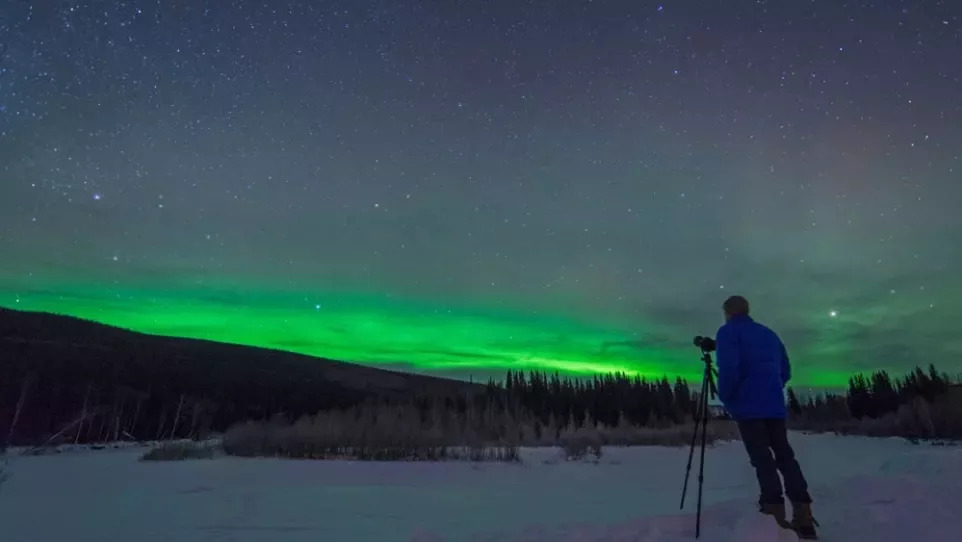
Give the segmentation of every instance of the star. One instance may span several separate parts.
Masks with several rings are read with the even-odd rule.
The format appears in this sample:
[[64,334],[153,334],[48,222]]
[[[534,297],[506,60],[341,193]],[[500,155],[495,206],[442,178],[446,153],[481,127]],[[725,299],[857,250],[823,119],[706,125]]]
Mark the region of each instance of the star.
[[[868,16],[859,2],[840,3],[831,10],[800,8],[797,2],[744,2],[692,16],[658,2],[574,2],[570,9],[530,10],[527,2],[390,2],[391,8],[322,10],[317,2],[286,2],[283,9],[264,9],[264,2],[200,11],[204,24],[172,27],[169,3],[132,0],[115,9],[37,10],[30,1],[4,3],[4,31],[14,37],[0,57],[0,297],[21,308],[62,312],[119,325],[141,325],[149,330],[287,349],[294,334],[326,355],[382,366],[401,359],[423,372],[500,376],[505,368],[569,371],[578,366],[684,376],[687,352],[672,347],[696,325],[711,325],[721,302],[736,289],[804,362],[792,376],[799,387],[846,384],[846,371],[871,367],[882,359],[895,370],[945,359],[943,370],[962,373],[962,352],[952,310],[962,304],[959,287],[962,184],[958,182],[962,113],[953,97],[962,95],[962,44],[953,38],[957,23],[944,8]],[[645,346],[612,358],[599,355],[596,345],[632,334]],[[829,34],[845,42],[804,39]]]

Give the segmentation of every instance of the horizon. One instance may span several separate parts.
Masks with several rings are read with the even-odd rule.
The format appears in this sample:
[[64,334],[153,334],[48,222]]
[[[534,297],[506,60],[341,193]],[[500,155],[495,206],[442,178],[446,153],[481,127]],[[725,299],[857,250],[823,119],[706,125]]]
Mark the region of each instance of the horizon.
[[[128,303],[117,303],[117,299],[131,296],[115,296],[113,304],[89,303],[97,297],[88,291],[87,296],[75,296],[72,305],[64,291],[17,296],[13,305],[0,301],[0,307],[14,310],[47,313],[78,318],[135,332],[173,338],[199,339],[234,345],[265,348],[325,359],[411,373],[485,383],[489,378],[503,383],[506,371],[557,373],[564,377],[585,378],[619,372],[648,379],[681,378],[693,386],[702,379],[700,349],[679,342],[675,347],[665,344],[663,351],[642,350],[640,341],[610,341],[606,344],[621,348],[621,354],[605,354],[605,341],[592,357],[579,358],[578,352],[590,352],[598,339],[624,336],[577,325],[577,321],[560,318],[547,319],[553,334],[573,329],[591,338],[583,345],[569,340],[569,358],[554,357],[524,358],[505,345],[482,361],[469,347],[460,352],[435,349],[424,355],[415,348],[437,336],[451,336],[444,331],[429,333],[411,342],[411,350],[355,346],[364,334],[340,342],[326,343],[339,333],[345,333],[345,324],[354,321],[370,326],[379,319],[384,326],[386,312],[371,311],[377,300],[371,296],[345,295],[325,299],[324,313],[314,305],[310,310],[278,311],[281,298],[289,301],[300,298],[300,294],[273,292],[273,301],[262,300],[253,308],[234,305],[233,310],[243,312],[229,320],[243,329],[225,329],[229,324],[211,327],[210,322],[218,318],[228,321],[225,312],[194,310],[190,313],[178,312],[185,304],[170,306],[170,301],[179,297],[168,292],[165,297],[155,293],[150,302],[160,310],[131,314]],[[912,369],[876,367],[865,370],[821,375],[823,384],[811,384],[798,378],[798,362],[793,361],[793,378],[789,385],[802,397],[823,393],[844,393],[852,376],[885,369],[895,378]],[[395,306],[396,320],[425,324],[424,314],[438,311],[440,307],[394,299],[380,306]],[[462,329],[492,318],[497,325],[500,311],[464,311],[460,314],[440,321],[449,323],[459,317],[466,320],[459,326],[452,326],[448,331]],[[249,311],[266,311],[273,306],[274,325],[250,324]],[[336,331],[310,332],[311,326],[334,327]],[[39,300],[54,296],[58,303],[48,305]],[[524,341],[516,341],[514,349],[523,349]],[[224,304],[227,298],[221,297],[217,303]]]

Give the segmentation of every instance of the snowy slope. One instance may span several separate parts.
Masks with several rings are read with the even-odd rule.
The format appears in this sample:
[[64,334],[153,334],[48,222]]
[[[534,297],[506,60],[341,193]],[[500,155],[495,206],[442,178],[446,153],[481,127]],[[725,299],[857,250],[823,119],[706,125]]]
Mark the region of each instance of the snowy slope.
[[[15,457],[9,466],[11,477],[0,489],[0,537],[4,542],[205,541],[265,542],[338,541],[667,541],[694,540],[694,491],[683,514],[677,510],[688,449],[633,448],[606,450],[600,464],[558,462],[556,449],[525,450],[523,465],[448,463],[433,464],[294,461],[228,458],[175,463],[141,463],[136,460],[141,450],[104,450],[39,457]],[[904,441],[795,435],[793,439],[817,500],[815,510],[825,541],[875,540],[881,542],[958,540],[962,522],[962,448],[911,445]],[[715,447],[708,452],[702,541],[791,541],[796,539],[753,512],[755,481],[739,442]]]

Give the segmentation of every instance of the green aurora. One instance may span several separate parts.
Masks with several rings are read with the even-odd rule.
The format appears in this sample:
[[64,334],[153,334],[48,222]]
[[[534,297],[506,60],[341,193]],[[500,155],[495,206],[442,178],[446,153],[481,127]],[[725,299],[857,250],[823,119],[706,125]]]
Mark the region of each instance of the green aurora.
[[[403,370],[468,378],[498,377],[508,369],[539,370],[574,375],[586,375],[617,371],[649,377],[678,376],[691,380],[700,378],[700,362],[688,335],[678,336],[676,345],[665,341],[646,342],[645,329],[654,337],[670,332],[651,323],[639,327],[600,325],[572,318],[355,293],[325,293],[254,289],[183,287],[172,289],[61,283],[38,288],[8,285],[0,290],[0,306],[70,315],[146,333],[195,338],[276,349]],[[796,371],[796,386],[835,387],[843,384],[852,371],[809,370]]]
[[776,330],[790,349],[794,388],[838,388],[853,374],[885,369],[897,376],[930,363],[951,374],[962,373],[962,181],[962,55],[956,18],[940,17],[935,6],[839,18],[844,28],[832,48],[807,36],[826,33],[845,3],[778,2],[778,9],[685,9],[638,2],[554,2],[551,9],[532,10],[526,2],[354,2],[336,13],[316,2],[290,2],[287,10],[251,3],[177,2],[104,3],[104,9],[57,9],[58,2],[6,2],[0,12],[0,107],[0,306],[72,315],[143,332],[268,347],[396,369],[461,378],[502,378],[507,368],[584,375],[613,371],[699,380],[701,365],[691,337],[715,333],[722,320],[720,305],[730,293],[746,295],[758,320]]

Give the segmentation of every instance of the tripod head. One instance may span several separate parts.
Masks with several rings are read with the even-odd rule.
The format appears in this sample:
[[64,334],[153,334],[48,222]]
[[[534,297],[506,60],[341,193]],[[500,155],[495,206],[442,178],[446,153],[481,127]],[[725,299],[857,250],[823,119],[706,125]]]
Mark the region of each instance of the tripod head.
[[715,340],[710,337],[700,336],[695,336],[692,343],[706,353],[715,352],[717,344]]

